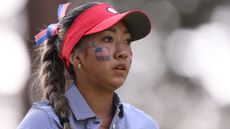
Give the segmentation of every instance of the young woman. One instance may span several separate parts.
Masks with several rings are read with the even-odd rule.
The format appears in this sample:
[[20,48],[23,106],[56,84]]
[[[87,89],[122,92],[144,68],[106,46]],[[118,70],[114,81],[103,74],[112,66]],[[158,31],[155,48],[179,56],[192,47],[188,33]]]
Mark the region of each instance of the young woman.
[[[34,37],[38,46],[39,56],[37,85],[43,89],[44,93],[44,100],[34,103],[32,107],[17,129],[107,129],[158,129],[157,125],[152,118],[147,115],[142,111],[129,104],[121,102],[118,95],[115,91],[124,83],[129,72],[132,59],[132,51],[130,46],[131,42],[145,37],[150,31],[151,26],[148,17],[142,12],[138,10],[134,10],[123,13],[117,12],[113,7],[108,4],[94,2],[90,2],[83,5],[72,10],[68,15],[64,16],[66,9],[69,4],[60,5],[58,11],[60,21],[56,24],[51,24],[44,30]],[[71,85],[66,85],[67,78],[65,73],[69,73],[74,81]]]

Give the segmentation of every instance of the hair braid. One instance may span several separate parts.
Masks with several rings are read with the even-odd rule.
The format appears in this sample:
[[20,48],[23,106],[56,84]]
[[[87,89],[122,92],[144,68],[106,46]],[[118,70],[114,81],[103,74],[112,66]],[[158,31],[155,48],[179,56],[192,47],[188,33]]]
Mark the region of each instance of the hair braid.
[[[65,66],[59,54],[62,46],[62,42],[67,31],[75,19],[83,12],[94,5],[99,4],[96,2],[89,2],[79,7],[74,9],[66,16],[61,20],[60,24],[60,28],[57,36],[53,37],[36,49],[35,52],[38,52],[37,65],[38,66],[37,71],[38,78],[36,79],[34,84],[40,87],[43,92],[43,98],[48,99],[49,103],[53,108],[60,120],[60,122],[63,126],[63,129],[71,129],[71,127],[68,118],[70,114],[70,111],[68,101],[64,94],[65,92],[65,81],[66,83],[64,71],[65,73]],[[76,50],[79,46],[75,46]],[[70,71],[72,75],[74,72]],[[65,120],[64,122],[61,120]],[[81,44],[80,42],[79,45]]]
[[[48,100],[50,105],[54,108],[55,113],[57,114],[60,119],[64,118],[68,118],[70,114],[69,106],[68,105],[68,101],[64,94],[65,92],[65,83],[64,68],[64,64],[58,53],[56,45],[51,41],[53,40],[50,40],[42,46],[44,48],[39,48],[43,50],[42,53],[40,60],[40,67],[39,71],[40,85],[44,92],[43,97]],[[70,123],[64,123],[63,128],[64,129],[71,129],[69,125],[68,124]]]

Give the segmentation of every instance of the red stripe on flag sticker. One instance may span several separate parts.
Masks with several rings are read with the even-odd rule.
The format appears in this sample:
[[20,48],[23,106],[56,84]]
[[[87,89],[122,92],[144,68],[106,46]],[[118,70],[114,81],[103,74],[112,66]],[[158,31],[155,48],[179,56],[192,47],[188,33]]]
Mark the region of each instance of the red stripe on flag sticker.
[[102,48],[104,47],[100,48],[102,47],[98,47],[95,49],[96,55],[96,59],[99,61],[110,61],[110,52],[108,48]]
[[102,47],[101,49],[101,47],[97,47],[95,51],[96,52],[96,56],[109,56],[110,54],[109,49],[107,48]]

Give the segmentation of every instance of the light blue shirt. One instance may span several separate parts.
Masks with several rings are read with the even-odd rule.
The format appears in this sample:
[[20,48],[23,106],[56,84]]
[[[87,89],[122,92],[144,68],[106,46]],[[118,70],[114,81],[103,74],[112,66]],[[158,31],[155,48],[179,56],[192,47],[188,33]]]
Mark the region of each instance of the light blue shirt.
[[[118,95],[115,92],[114,97],[114,105],[116,105],[116,109],[113,120],[112,121],[110,127],[110,129],[159,129],[158,125],[157,124],[151,117],[147,115],[142,111],[129,104],[121,102]],[[69,118],[70,122],[71,125],[73,129],[99,129],[101,123],[101,119],[97,118],[95,114],[85,100],[75,85],[72,85],[67,91],[65,94],[68,99],[70,107],[72,112]],[[49,105],[47,101],[42,101],[40,102],[35,102],[32,107],[28,112],[20,124],[17,129],[59,129],[62,127],[57,116],[54,112],[53,108]]]

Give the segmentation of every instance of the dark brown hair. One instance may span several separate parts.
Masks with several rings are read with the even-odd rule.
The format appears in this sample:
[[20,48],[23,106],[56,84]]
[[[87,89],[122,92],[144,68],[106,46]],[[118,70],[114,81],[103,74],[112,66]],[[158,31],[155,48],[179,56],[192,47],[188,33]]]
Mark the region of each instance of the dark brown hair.
[[[83,12],[87,9],[99,3],[95,2],[90,2],[83,4],[83,5],[72,10],[60,21],[60,27],[58,31],[58,35],[51,37],[48,41],[44,43],[40,46],[35,49],[35,53],[37,54],[36,65],[37,65],[37,69],[35,75],[37,75],[36,79],[35,80],[35,86],[40,88],[43,93],[43,98],[49,101],[49,104],[53,107],[54,111],[57,115],[58,116],[63,127],[61,128],[66,129],[71,129],[68,118],[70,115],[70,111],[68,101],[64,94],[65,92],[65,86],[66,82],[65,75],[65,66],[63,61],[60,56],[60,51],[62,46],[62,42],[64,38],[67,31],[72,24],[75,19]],[[73,68],[71,71],[70,69],[70,74],[74,75]],[[81,40],[77,47],[75,46],[76,50],[78,47],[81,43],[82,45]]]

